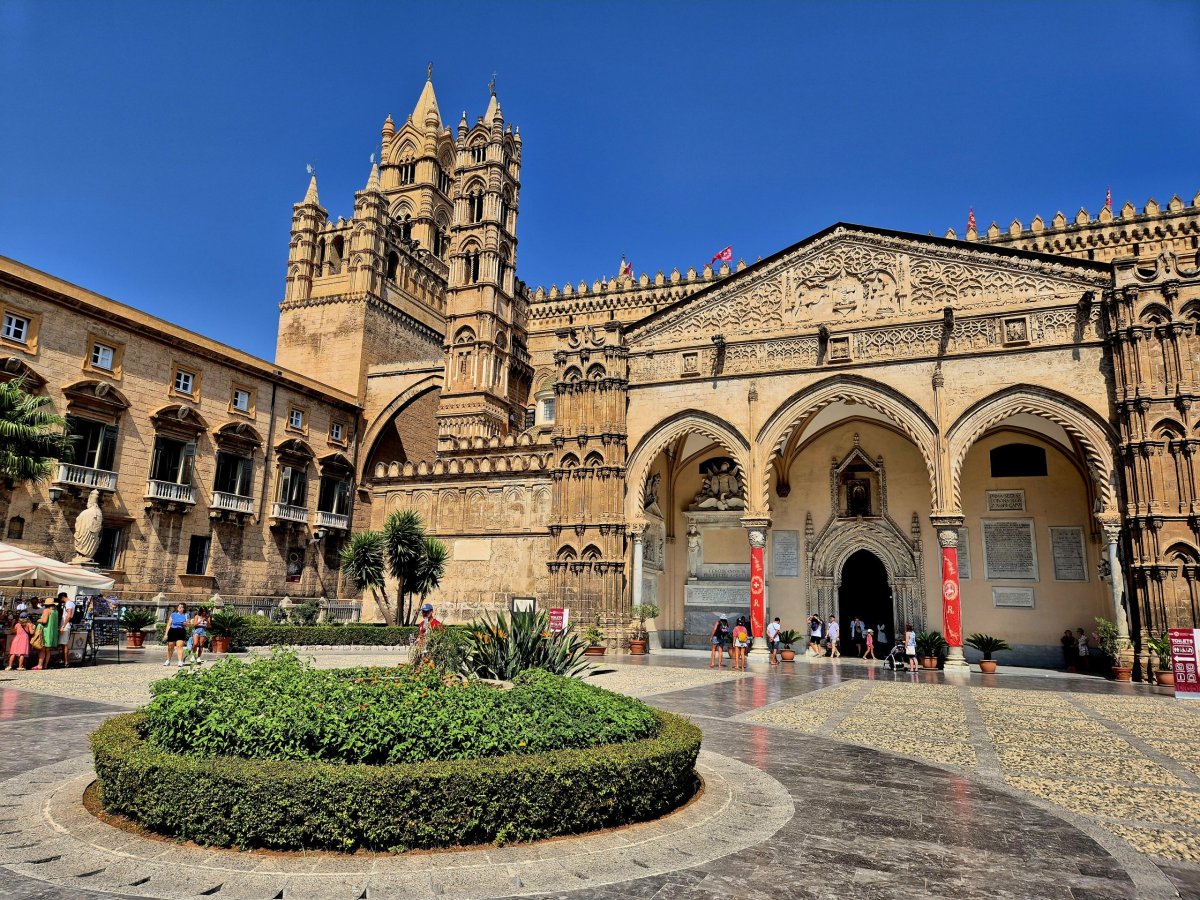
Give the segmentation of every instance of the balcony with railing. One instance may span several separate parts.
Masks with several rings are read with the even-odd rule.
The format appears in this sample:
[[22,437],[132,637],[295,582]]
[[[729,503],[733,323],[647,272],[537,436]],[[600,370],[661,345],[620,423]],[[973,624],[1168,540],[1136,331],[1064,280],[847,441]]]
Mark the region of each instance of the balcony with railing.
[[308,520],[308,511],[306,507],[296,506],[277,501],[272,503],[271,518],[277,522],[306,524]]
[[334,529],[345,531],[349,529],[349,516],[325,511],[318,511],[316,525],[321,528]]
[[210,509],[239,514],[252,514],[254,510],[254,498],[220,491],[214,491],[210,505]]
[[145,500],[156,503],[191,505],[195,504],[195,489],[192,485],[149,479]]
[[57,484],[106,491],[115,491],[117,486],[117,476],[115,472],[68,463],[59,462],[53,483]]

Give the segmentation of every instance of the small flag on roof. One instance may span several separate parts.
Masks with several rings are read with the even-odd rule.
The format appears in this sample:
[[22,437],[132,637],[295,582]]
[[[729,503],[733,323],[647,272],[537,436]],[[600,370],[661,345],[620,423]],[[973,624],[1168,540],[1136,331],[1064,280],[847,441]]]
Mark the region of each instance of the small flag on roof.
[[709,264],[719,261],[724,262],[731,262],[733,257],[732,245],[729,245],[715,254]]

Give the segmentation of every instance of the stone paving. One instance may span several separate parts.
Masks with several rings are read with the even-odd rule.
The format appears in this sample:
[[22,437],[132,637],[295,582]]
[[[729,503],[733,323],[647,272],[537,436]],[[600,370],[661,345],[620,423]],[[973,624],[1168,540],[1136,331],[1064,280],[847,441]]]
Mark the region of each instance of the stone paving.
[[[641,658],[606,658],[598,682],[692,717],[705,732],[703,767],[714,791],[670,819],[640,827],[664,842],[629,852],[640,843],[633,830],[533,845],[380,858],[348,868],[346,859],[217,852],[137,838],[104,825],[79,808],[76,798],[91,776],[85,735],[107,716],[145,701],[151,681],[168,673],[161,665],[139,664],[39,673],[0,673],[0,781],[0,898],[211,897],[343,898],[536,896],[547,899],[839,897],[1200,898],[1200,866],[1194,862],[1200,827],[1200,770],[1195,749],[1200,710],[1141,686],[1010,669],[998,676],[889,673],[854,661],[786,664],[774,670],[752,655],[748,674],[707,669],[707,655],[665,651]],[[313,653],[322,667],[396,662],[395,653]],[[740,794],[755,800],[712,816],[712,803]],[[626,854],[587,853],[587,841],[610,841]],[[425,869],[418,879],[392,877],[415,863]],[[472,869],[469,854],[484,854],[489,865]],[[669,844],[671,830],[688,838]]]

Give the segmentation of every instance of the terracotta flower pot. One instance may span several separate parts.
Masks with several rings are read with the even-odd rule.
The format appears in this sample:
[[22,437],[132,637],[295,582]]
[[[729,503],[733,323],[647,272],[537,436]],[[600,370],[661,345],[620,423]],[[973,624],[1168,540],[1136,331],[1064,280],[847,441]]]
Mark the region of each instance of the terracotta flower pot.
[[1119,682],[1130,682],[1132,678],[1133,666],[1114,666],[1112,668],[1114,679]]
[[630,653],[634,655],[643,655],[647,653],[647,641],[642,639],[630,639]]
[[602,645],[587,646],[584,651],[586,656],[599,657],[604,656],[606,652],[606,647]]
[[1174,687],[1175,683],[1175,676],[1173,670],[1156,670],[1155,675],[1155,680],[1158,685],[1166,687]]
[[924,669],[931,670],[937,669],[937,657],[922,657],[920,660],[921,667]]
[[143,648],[145,637],[144,632],[138,631],[127,632],[127,648],[132,649],[138,649]]
[[995,674],[997,667],[997,661],[984,659],[979,661],[979,664],[981,672],[987,674]]
[[784,661],[792,661],[795,659],[796,653],[793,649],[786,648],[781,651],[781,656]]
[[212,652],[224,654],[230,652],[231,637],[227,636],[214,636],[212,639]]

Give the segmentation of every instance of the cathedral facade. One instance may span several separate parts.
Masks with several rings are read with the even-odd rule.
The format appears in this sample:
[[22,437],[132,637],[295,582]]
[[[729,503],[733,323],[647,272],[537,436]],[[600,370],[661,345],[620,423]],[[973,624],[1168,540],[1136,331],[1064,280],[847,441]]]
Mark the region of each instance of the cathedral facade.
[[757,262],[534,288],[516,276],[523,140],[492,90],[484,115],[449,126],[442,118],[430,77],[410,117],[383,122],[379,156],[348,220],[327,215],[314,180],[294,211],[275,362],[283,372],[308,373],[338,404],[351,397],[358,408],[345,458],[354,470],[353,530],[380,526],[392,511],[413,508],[452,553],[436,603],[450,621],[509,606],[519,597],[570,609],[573,621],[600,621],[615,647],[627,636],[631,604],[651,601],[661,609],[653,625],[663,646],[703,646],[717,616],[754,613],[802,630],[809,614],[861,619],[894,637],[905,625],[947,631],[957,660],[962,633],[985,632],[1008,639],[1013,661],[1056,662],[1064,628],[1093,630],[1098,616],[1114,619],[1139,646],[1169,625],[1200,627],[1200,502],[1194,460],[1200,429],[1190,409],[1200,392],[1200,197],[1076,215],[936,238],[841,222]]

